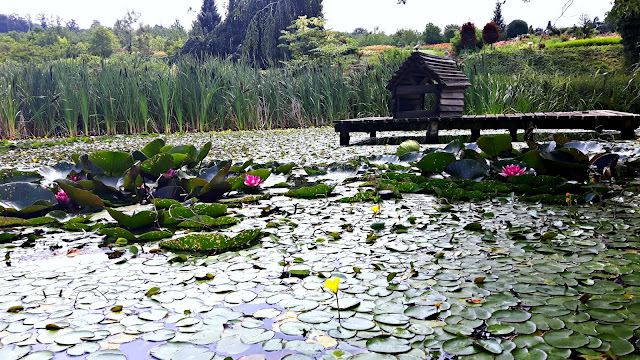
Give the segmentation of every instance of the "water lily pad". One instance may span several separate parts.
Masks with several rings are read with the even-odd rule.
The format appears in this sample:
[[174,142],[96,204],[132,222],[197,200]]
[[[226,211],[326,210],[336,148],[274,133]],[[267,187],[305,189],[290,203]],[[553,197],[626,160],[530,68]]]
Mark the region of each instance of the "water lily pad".
[[495,335],[506,335],[511,333],[514,331],[514,327],[506,324],[494,324],[496,325],[492,325],[488,326],[487,331],[492,334]]
[[498,134],[496,135],[484,135],[478,138],[476,143],[480,149],[490,157],[497,157],[500,153],[512,150],[511,136],[507,134]]
[[109,176],[121,176],[135,163],[130,153],[115,151],[96,151],[88,155],[89,160],[104,171]]
[[113,219],[117,221],[119,225],[125,226],[130,229],[135,229],[144,227],[150,225],[157,220],[157,213],[148,210],[142,211],[129,215],[111,208],[106,208],[107,211]]
[[307,323],[312,324],[316,324],[325,323],[330,321],[334,318],[334,314],[324,311],[309,311],[311,312],[306,312],[299,314],[297,318],[301,321]]
[[440,173],[444,171],[445,167],[456,160],[454,153],[442,152],[436,152],[434,153],[427,154],[422,157],[422,159],[415,165],[420,169],[423,174],[434,173]]
[[380,353],[387,354],[399,354],[407,352],[411,350],[411,346],[407,340],[384,336],[378,336],[380,337],[371,338],[366,341],[366,345],[368,350]]
[[23,182],[14,182],[0,185],[0,208],[11,209],[27,214],[52,207],[57,201],[53,193],[49,190],[35,184]]
[[227,251],[243,249],[255,245],[258,241],[258,237],[260,233],[259,229],[255,230],[246,230],[235,236],[231,237],[217,233],[203,233],[187,235],[187,236],[171,240],[161,242],[160,246],[169,249],[187,251]]
[[544,339],[549,345],[560,348],[564,348],[571,349],[578,348],[584,346],[589,343],[589,339],[585,336],[579,333],[569,330],[556,330],[554,331],[550,331],[544,334]]
[[356,331],[364,331],[369,330],[375,327],[375,323],[372,321],[363,318],[354,317],[342,320],[341,325],[343,327],[346,329]]
[[470,339],[464,338],[454,338],[444,342],[442,347],[444,351],[450,354],[457,355],[470,355],[474,354],[478,352],[478,348],[474,347],[473,343]]
[[492,314],[492,319],[497,320],[502,322],[515,323],[519,323],[524,322],[530,319],[532,315],[526,311],[520,310],[498,310]]

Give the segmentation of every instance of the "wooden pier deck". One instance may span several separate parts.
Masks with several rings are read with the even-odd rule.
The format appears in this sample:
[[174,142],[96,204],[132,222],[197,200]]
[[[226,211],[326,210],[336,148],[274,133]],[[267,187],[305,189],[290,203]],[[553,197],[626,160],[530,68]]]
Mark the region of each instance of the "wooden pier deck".
[[475,115],[467,115],[460,117],[445,117],[407,118],[397,119],[390,117],[374,117],[334,121],[335,131],[340,133],[340,145],[349,145],[350,132],[369,132],[371,137],[376,137],[376,131],[426,131],[427,143],[438,143],[438,130],[464,129],[471,130],[472,136],[471,140],[475,141],[480,135],[480,130],[497,129],[508,129],[513,139],[517,141],[517,131],[521,129],[525,130],[525,140],[532,139],[533,129],[579,129],[600,131],[605,130],[620,130],[622,139],[635,139],[634,130],[640,126],[640,115],[631,113],[606,110],[595,110],[591,111],[499,114]]

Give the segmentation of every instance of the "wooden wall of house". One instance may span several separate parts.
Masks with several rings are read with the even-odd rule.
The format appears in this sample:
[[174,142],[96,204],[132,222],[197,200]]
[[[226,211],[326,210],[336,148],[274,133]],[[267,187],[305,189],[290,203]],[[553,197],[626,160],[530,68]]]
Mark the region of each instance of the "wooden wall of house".
[[464,88],[445,88],[441,91],[438,103],[439,117],[462,117],[463,113],[464,103]]

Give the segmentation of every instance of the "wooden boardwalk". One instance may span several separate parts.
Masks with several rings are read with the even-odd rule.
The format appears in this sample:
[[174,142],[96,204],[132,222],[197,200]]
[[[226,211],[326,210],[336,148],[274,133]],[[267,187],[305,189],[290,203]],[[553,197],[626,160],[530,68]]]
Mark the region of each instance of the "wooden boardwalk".
[[471,140],[475,141],[480,135],[480,130],[495,129],[508,129],[513,139],[517,141],[517,131],[521,129],[525,130],[525,140],[532,139],[533,129],[579,129],[600,131],[605,130],[620,130],[622,139],[635,139],[634,130],[640,126],[640,115],[631,113],[606,110],[535,113],[468,115],[460,117],[445,117],[407,118],[397,119],[390,117],[374,117],[334,121],[335,131],[340,133],[340,145],[349,145],[350,132],[369,132],[371,137],[375,137],[377,131],[426,131],[427,143],[438,143],[438,130],[462,129],[471,130],[472,135]]

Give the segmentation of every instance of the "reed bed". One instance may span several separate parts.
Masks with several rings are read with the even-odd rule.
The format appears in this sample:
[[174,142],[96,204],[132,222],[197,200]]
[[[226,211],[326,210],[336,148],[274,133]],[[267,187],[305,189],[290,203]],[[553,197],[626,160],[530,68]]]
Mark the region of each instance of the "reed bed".
[[[97,62],[85,62],[67,59],[36,65],[0,64],[0,138],[118,134],[153,132],[162,133],[232,129],[236,130],[324,126],[336,119],[389,115],[390,93],[384,88],[407,55],[392,52],[381,56],[369,65],[351,66],[311,66],[297,69],[281,68],[262,70],[228,60],[209,58],[202,60],[186,57],[171,62],[146,60],[134,57],[113,58]],[[465,69],[473,86],[466,91],[465,112],[470,114],[608,109],[640,113],[640,79],[632,73],[613,73],[578,76],[539,74],[525,71],[516,75],[488,75],[489,71],[473,66]]]
[[2,138],[120,134],[148,132],[178,132],[235,129],[239,130],[321,126],[330,124],[331,120],[368,115],[387,114],[388,93],[385,89],[386,81],[404,60],[400,58],[385,59],[383,55],[377,64],[366,67],[314,66],[298,69],[283,68],[263,70],[227,60],[212,58],[202,60],[186,57],[170,62],[119,58],[87,63],[77,60],[61,60],[39,65],[31,64],[24,65],[8,64],[0,66],[0,134]]
[[514,75],[489,75],[485,73],[478,74],[468,70],[467,75],[473,85],[465,91],[465,114],[487,114],[576,111],[604,109],[640,113],[640,78],[635,74],[598,73],[589,75],[572,76],[554,75],[539,75],[529,72],[525,72]]

